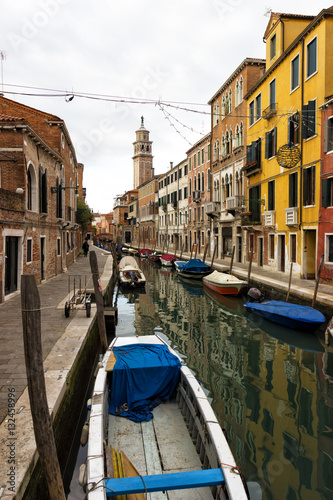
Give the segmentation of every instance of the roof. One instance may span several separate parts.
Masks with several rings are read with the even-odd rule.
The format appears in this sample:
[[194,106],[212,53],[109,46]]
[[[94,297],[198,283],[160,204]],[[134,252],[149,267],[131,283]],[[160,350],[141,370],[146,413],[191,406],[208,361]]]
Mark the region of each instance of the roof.
[[[270,32],[277,22],[282,18],[298,19],[313,20],[315,16],[311,15],[294,14],[284,13],[271,12],[271,15],[267,26],[264,34],[263,38],[265,41]],[[276,20],[275,24],[274,20]]]
[[0,113],[0,121],[14,122],[15,121],[24,121],[24,118],[20,117],[16,117],[3,114]]

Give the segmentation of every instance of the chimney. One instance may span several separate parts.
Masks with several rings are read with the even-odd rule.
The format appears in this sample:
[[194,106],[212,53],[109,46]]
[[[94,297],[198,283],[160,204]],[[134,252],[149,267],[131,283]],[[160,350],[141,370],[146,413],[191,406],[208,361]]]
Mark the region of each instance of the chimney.
[[173,162],[170,162],[170,171],[173,167]]

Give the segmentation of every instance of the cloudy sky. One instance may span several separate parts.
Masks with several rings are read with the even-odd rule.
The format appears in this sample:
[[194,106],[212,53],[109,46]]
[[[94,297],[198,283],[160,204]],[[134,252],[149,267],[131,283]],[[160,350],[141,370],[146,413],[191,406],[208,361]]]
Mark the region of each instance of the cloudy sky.
[[[133,141],[143,115],[153,143],[154,166],[156,175],[165,172],[172,161],[175,165],[186,157],[186,151],[210,129],[208,101],[245,57],[265,58],[263,35],[269,19],[268,11],[315,15],[331,5],[321,0],[296,2],[284,0],[252,0],[114,0],[1,0],[0,30],[1,36],[0,51],[4,54],[1,85],[7,97],[58,116],[65,121],[75,147],[78,161],[84,163],[84,185],[87,190],[87,202],[94,211],[104,213],[112,211],[115,196],[133,188]],[[69,103],[63,96],[77,94]],[[45,94],[40,96],[23,94]]]

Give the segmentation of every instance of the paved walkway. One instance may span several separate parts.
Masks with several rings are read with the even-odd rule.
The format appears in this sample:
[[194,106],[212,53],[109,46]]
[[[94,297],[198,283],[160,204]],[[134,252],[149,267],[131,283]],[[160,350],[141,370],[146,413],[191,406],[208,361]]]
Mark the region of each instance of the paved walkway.
[[[0,305],[0,424],[8,413],[8,388],[14,387],[16,399],[20,397],[27,386],[26,370],[24,356],[21,308],[21,297],[19,293]],[[88,288],[93,288],[90,269],[89,258],[80,255],[75,263],[68,267],[68,271],[50,279],[38,286],[42,311],[41,318],[43,359],[45,360],[53,347],[66,330],[67,326],[77,311],[71,311],[70,318],[65,318],[63,307],[57,309],[58,305],[68,296],[68,285],[69,275],[75,275],[87,276]],[[94,246],[96,253],[100,277],[102,274],[109,254]],[[84,277],[81,283],[84,287]]]

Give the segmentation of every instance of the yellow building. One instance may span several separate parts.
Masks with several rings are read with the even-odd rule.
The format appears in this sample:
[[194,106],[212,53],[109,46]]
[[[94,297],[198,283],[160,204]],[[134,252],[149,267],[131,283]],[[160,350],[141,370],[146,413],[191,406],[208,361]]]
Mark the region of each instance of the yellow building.
[[319,108],[328,96],[333,94],[332,56],[333,52],[333,7],[322,11],[316,16],[310,16],[272,13],[264,37],[266,44],[266,70],[263,76],[246,95],[248,114],[247,147],[247,159],[243,171],[248,180],[247,195],[248,209],[243,218],[243,226],[247,228],[247,259],[253,253],[253,262],[269,269],[288,273],[292,262],[294,276],[310,279],[315,277],[317,266],[318,229],[320,200],[321,142],[321,117]]

